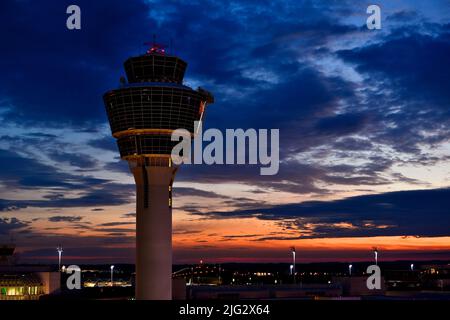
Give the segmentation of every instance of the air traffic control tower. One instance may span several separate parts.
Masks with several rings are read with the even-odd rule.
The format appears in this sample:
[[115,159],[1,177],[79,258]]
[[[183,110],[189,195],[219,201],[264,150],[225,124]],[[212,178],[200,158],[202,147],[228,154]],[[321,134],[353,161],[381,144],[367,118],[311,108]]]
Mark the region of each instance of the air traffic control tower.
[[200,88],[195,90],[182,84],[187,64],[178,57],[167,55],[162,47],[154,45],[144,55],[130,58],[124,64],[128,82],[123,77],[119,88],[106,92],[103,97],[113,136],[117,141],[121,158],[127,161],[136,183],[136,300],[170,300],[172,296],[172,186],[177,168],[172,162],[171,157],[172,148],[179,142],[170,140],[172,132],[177,129],[187,129],[193,136],[195,129],[194,122],[202,119],[207,104],[214,103],[214,98],[210,93]]

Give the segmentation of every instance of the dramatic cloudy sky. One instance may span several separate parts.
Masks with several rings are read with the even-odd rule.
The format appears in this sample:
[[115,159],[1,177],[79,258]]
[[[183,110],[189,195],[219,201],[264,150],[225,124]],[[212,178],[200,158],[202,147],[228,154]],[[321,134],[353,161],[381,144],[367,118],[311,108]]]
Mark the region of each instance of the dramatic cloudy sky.
[[[134,262],[134,185],[126,164],[120,161],[115,143],[111,137],[102,101],[102,93],[118,86],[124,60],[145,51],[143,44],[157,34],[162,43],[173,43],[173,51],[189,63],[185,83],[192,87],[203,86],[214,93],[217,102],[208,110],[206,128],[280,128],[281,160],[279,175],[261,177],[257,166],[184,166],[176,176],[174,207],[174,262],[218,261],[286,261],[290,258],[289,247],[295,245],[301,261],[362,260],[371,258],[370,249],[378,245],[383,259],[450,259],[450,7],[447,0],[415,1],[175,1],[61,1],[1,0],[0,5],[0,71],[0,242],[15,241],[23,262],[55,261],[57,244],[65,247],[65,259],[75,262]],[[66,7],[77,3],[82,9],[82,31],[66,30]],[[382,30],[366,29],[366,7],[378,3],[382,10]]]

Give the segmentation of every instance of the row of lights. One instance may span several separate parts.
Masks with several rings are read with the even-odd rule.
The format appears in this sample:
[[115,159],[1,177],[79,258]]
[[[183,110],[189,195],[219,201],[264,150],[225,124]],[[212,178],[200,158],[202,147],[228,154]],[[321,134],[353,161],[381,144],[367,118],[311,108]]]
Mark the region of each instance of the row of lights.
[[[291,247],[291,251],[293,256],[293,264],[290,265],[290,273],[293,277],[293,280],[295,284],[296,276],[295,268],[296,262],[296,252],[295,247]],[[62,254],[63,250],[61,245],[57,247],[58,257],[58,262],[59,270],[62,270],[61,267]],[[375,263],[377,266],[378,262],[378,249],[374,248]],[[115,266],[111,265],[110,267],[111,271],[111,286],[113,286],[113,274]],[[260,276],[272,275],[269,273],[261,273],[257,272],[259,273],[255,273],[255,275]],[[349,263],[348,269],[349,267],[349,274],[351,277],[353,265]],[[412,262],[410,266],[411,271],[414,271],[414,265]],[[199,264],[203,265],[203,260],[201,260]],[[63,265],[63,273],[65,268]],[[208,269],[208,266],[205,267]],[[220,268],[219,266],[219,270],[220,272]],[[202,273],[200,270],[200,274]]]
[[[61,245],[57,247],[58,257],[58,270],[64,272],[65,272],[65,266],[63,266],[61,267],[62,256],[63,250]],[[113,286],[113,275],[115,266],[113,265],[110,266],[111,274],[111,286]]]

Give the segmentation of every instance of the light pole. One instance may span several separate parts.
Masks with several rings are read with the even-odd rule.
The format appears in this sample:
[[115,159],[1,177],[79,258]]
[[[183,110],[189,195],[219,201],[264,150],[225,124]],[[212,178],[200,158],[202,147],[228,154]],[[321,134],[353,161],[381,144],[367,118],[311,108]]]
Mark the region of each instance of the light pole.
[[111,287],[113,287],[113,279],[114,265],[111,265],[110,270],[111,268]]
[[58,270],[61,271],[61,267],[62,255],[63,250],[61,245],[57,247],[58,257]]
[[293,257],[293,270],[292,268],[293,281],[294,285],[296,282],[296,272],[295,268],[296,262],[296,252],[295,247],[291,247],[291,249]]
[[378,262],[378,250],[375,246],[374,250],[375,264],[376,266]]
[[410,266],[412,272],[413,270],[414,272],[414,265],[412,262]]
[[352,272],[352,264],[349,264],[348,269],[349,267],[349,276],[351,276]]
[[290,275],[293,275],[293,269],[294,267],[291,263],[290,268]]

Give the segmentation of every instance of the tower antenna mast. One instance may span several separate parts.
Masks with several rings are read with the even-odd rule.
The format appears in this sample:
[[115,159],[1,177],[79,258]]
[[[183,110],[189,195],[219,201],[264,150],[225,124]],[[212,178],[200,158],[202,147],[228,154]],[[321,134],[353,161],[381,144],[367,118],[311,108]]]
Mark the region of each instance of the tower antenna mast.
[[148,46],[148,48],[146,52],[147,55],[154,54],[165,55],[166,53],[166,45],[156,43],[156,36],[154,33],[153,37],[153,41],[151,42],[145,42],[144,45]]

